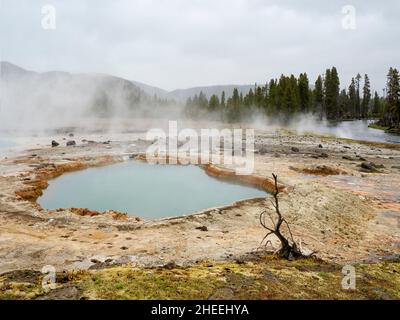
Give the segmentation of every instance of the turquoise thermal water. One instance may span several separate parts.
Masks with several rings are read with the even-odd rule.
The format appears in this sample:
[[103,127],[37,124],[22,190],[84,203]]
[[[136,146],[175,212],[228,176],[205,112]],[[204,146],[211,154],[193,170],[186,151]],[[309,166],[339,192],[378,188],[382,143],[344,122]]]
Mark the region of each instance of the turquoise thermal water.
[[98,211],[115,210],[148,218],[160,218],[192,213],[201,210],[218,206],[228,205],[239,200],[260,197],[266,197],[267,193],[258,189],[243,185],[230,183],[210,177],[198,166],[154,165],[136,161],[129,161],[123,163],[66,174],[49,182],[49,186],[44,192],[43,196],[38,199],[38,203],[43,207],[48,209],[76,207],[81,208],[87,208]]

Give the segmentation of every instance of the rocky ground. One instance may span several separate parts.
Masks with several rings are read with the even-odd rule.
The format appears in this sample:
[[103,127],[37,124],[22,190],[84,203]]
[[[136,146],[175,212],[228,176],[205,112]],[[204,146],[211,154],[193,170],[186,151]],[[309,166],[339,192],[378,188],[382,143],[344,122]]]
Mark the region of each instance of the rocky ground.
[[[260,226],[258,218],[262,210],[274,210],[268,198],[243,201],[221,208],[215,208],[191,215],[151,221],[114,212],[100,213],[79,209],[61,209],[49,211],[40,207],[35,201],[47,185],[48,180],[67,172],[129,159],[132,155],[141,154],[151,142],[145,141],[143,133],[104,136],[94,135],[58,136],[54,138],[61,145],[52,147],[48,138],[33,139],[29,148],[0,161],[0,275],[1,289],[6,298],[10,272],[37,272],[47,265],[53,266],[57,272],[76,272],[80,270],[112,268],[116,266],[132,266],[136,268],[176,267],[193,268],[204,261],[227,263],[245,259],[251,253],[260,252],[260,242],[266,232]],[[276,132],[258,131],[256,139],[255,176],[266,178],[275,172],[287,190],[280,197],[281,210],[289,222],[295,239],[300,242],[305,251],[317,251],[316,256],[327,264],[338,265],[361,263],[376,264],[388,260],[393,261],[390,267],[397,272],[400,253],[400,146],[363,142],[310,135],[299,136],[283,130]],[[279,246],[276,240],[272,239],[271,251]],[[66,143],[73,139],[77,144],[66,147]],[[390,274],[385,275],[398,283],[399,279]],[[286,262],[282,268],[289,268]]]

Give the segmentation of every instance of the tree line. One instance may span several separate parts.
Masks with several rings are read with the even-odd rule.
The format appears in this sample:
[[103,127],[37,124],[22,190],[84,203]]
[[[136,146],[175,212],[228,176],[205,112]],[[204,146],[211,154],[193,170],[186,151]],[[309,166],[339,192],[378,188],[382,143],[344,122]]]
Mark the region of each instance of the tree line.
[[400,103],[399,72],[395,69],[391,68],[389,72],[386,91],[386,97],[380,96],[376,90],[372,96],[370,79],[366,73],[363,77],[359,74],[352,78],[349,86],[345,89],[340,90],[340,80],[336,67],[332,67],[318,77],[312,86],[306,73],[302,73],[297,77],[293,75],[287,76],[283,75],[278,79],[272,79],[264,85],[255,85],[247,94],[239,93],[239,89],[234,89],[232,96],[226,97],[223,91],[221,96],[213,95],[208,99],[202,92],[186,101],[185,112],[192,117],[198,117],[210,115],[217,116],[219,120],[232,122],[242,120],[256,112],[261,112],[269,116],[277,116],[281,119],[288,121],[294,115],[301,113],[313,114],[321,118],[326,118],[333,121],[355,119],[380,119],[381,125],[399,127],[400,115]]

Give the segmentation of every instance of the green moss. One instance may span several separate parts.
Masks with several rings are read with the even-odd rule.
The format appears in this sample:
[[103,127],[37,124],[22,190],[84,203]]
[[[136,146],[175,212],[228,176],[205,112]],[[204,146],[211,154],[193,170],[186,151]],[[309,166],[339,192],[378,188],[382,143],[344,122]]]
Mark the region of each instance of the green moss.
[[329,278],[330,274],[326,272],[318,272],[318,273],[317,275],[323,279],[325,279]]
[[[200,263],[190,267],[170,269],[158,268],[152,269],[123,267],[117,267],[101,270],[85,271],[69,273],[67,282],[62,284],[79,288],[82,297],[89,299],[229,299],[400,299],[400,262],[384,262],[376,264],[361,264],[355,265],[357,278],[356,283],[356,290],[348,291],[342,289],[341,282],[343,278],[342,266],[313,259],[306,259],[294,261],[288,261],[269,256],[257,262],[248,262],[244,263],[226,262]],[[0,282],[0,299],[31,299],[45,294],[38,284],[27,285],[9,284],[3,278],[3,283]]]

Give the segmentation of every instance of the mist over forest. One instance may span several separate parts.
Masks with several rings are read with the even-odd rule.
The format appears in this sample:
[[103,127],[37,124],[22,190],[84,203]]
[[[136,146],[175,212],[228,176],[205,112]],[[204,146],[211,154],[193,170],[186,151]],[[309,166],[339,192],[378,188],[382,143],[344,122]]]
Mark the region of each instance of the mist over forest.
[[283,125],[304,131],[304,126],[314,125],[318,122],[363,119],[376,119],[380,125],[390,128],[399,128],[400,117],[399,76],[397,69],[390,68],[385,97],[371,90],[371,81],[368,75],[355,75],[348,87],[341,83],[338,71],[335,67],[329,68],[313,82],[308,77],[307,73],[302,73],[297,77],[293,75],[267,80],[265,85],[220,85],[168,91],[142,83],[104,74],[74,74],[58,71],[52,71],[41,73],[26,70],[8,62],[1,62],[1,73],[0,122],[2,131],[23,132],[51,130],[62,128],[83,128],[87,130],[101,130],[120,131],[126,128],[126,124],[122,129],[122,122],[128,122],[128,129],[134,130],[134,121],[140,119],[179,120],[194,120],[215,121],[229,123],[243,123],[255,127],[278,126]]

